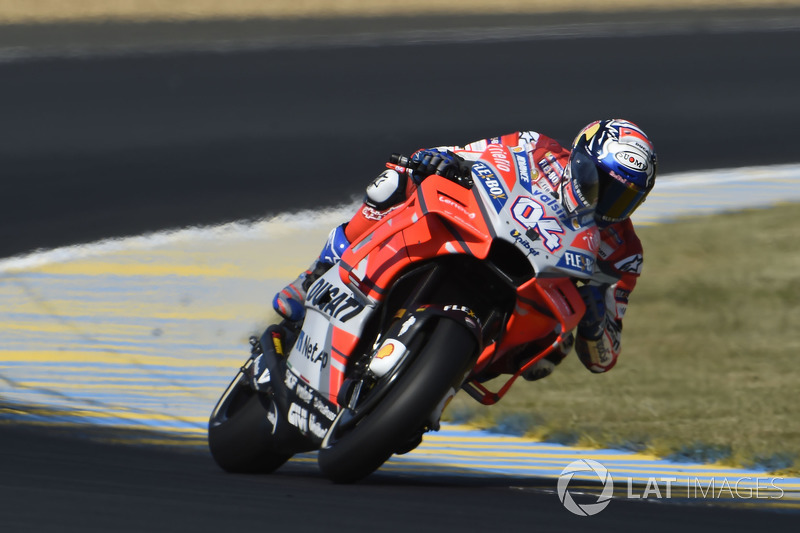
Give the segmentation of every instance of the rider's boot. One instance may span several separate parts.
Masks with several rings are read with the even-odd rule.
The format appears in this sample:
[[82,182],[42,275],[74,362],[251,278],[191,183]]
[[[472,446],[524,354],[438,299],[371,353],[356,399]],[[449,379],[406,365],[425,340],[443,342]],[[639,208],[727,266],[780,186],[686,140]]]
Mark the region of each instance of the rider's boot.
[[344,231],[346,223],[332,230],[320,255],[310,266],[307,270],[301,273],[298,278],[276,294],[273,300],[273,307],[278,314],[291,321],[298,321],[303,319],[305,314],[304,302],[307,291],[313,283],[336,263],[340,260],[342,254],[350,245]]
[[568,354],[572,349],[574,345],[574,334],[570,334],[565,340],[561,342],[558,348],[545,357],[536,362],[533,366],[524,372],[521,376],[528,381],[534,381],[545,378],[553,372],[555,368]]

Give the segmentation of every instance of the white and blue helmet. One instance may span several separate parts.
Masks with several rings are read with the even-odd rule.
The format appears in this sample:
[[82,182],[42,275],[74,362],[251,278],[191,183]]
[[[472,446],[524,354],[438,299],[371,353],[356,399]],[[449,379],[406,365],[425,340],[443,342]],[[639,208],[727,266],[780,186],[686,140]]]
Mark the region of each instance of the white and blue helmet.
[[644,200],[654,185],[657,172],[657,157],[652,143],[644,132],[636,125],[626,120],[614,119],[594,122],[583,128],[574,141],[561,192],[563,204],[571,211],[594,205],[597,226],[603,227],[627,219]]

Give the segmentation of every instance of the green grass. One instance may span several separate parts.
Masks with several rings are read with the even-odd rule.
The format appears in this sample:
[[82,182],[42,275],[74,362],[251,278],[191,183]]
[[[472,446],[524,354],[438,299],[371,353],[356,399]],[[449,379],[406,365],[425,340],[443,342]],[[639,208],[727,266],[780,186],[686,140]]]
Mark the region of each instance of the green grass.
[[450,418],[486,427],[499,426],[542,439],[580,445],[622,447],[699,461],[763,468],[795,475],[800,474],[800,287],[800,205],[783,205],[776,208],[686,219],[675,223],[637,228],[645,250],[644,272],[631,299],[624,326],[622,355],[616,367],[608,374],[594,375],[584,369],[573,352],[549,378],[532,384],[519,380],[500,404],[486,409],[465,395],[458,395],[448,411]]

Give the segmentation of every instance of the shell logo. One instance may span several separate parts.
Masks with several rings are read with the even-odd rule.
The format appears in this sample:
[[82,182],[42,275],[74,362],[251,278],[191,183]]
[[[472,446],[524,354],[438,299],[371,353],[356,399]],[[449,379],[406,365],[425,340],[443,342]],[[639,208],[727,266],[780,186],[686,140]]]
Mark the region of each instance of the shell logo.
[[377,354],[376,353],[375,358],[382,359],[391,355],[394,351],[394,344],[388,343],[381,347]]

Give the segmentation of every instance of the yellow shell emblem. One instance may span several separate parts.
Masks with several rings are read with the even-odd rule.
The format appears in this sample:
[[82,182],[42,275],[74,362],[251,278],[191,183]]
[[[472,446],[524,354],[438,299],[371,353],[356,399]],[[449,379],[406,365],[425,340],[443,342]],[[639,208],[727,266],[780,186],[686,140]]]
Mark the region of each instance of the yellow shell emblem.
[[385,344],[374,357],[378,359],[382,359],[391,355],[394,351],[394,344]]

